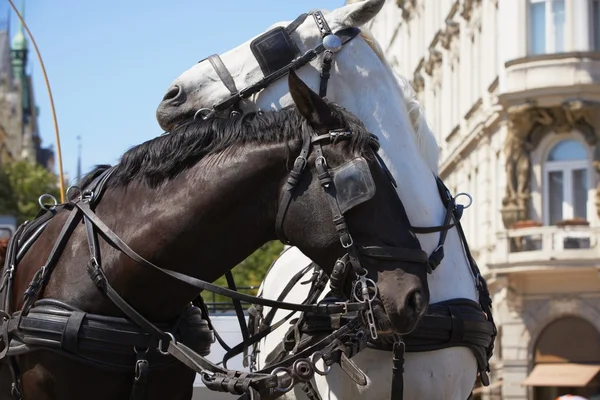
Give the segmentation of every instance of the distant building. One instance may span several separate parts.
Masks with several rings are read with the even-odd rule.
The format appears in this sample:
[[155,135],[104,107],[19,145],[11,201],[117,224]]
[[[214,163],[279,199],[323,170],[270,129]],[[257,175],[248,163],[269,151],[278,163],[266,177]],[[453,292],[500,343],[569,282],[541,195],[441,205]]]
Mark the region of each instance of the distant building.
[[597,400],[600,396],[600,196],[598,173],[600,164],[600,0],[388,0],[385,7],[369,25],[394,69],[411,80],[442,149],[440,175],[454,193],[465,191],[474,195],[474,206],[466,211],[463,222],[473,254],[486,277],[493,296],[495,317],[499,329],[492,365],[492,386],[475,390],[475,399],[553,400],[566,392]]
[[5,21],[0,28],[0,164],[17,160],[27,160],[33,163],[37,163],[52,171],[54,167],[54,153],[52,148],[42,148],[37,122],[38,110],[36,105],[31,76],[27,73],[28,61],[28,45],[22,25],[10,41],[9,21]]

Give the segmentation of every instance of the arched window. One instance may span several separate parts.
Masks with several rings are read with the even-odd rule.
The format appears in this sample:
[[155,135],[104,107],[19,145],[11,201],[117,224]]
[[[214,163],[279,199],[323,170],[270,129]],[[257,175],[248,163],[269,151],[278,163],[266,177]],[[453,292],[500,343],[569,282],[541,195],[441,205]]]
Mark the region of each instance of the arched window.
[[550,151],[544,165],[544,219],[546,224],[553,225],[560,220],[576,218],[587,219],[588,187],[588,156],[586,147],[579,141],[571,139],[558,142]]

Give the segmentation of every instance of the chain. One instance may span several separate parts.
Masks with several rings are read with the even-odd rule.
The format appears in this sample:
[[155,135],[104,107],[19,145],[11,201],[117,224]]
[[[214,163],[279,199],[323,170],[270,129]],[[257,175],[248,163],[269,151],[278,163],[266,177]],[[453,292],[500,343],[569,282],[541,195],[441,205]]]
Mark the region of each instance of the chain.
[[[356,301],[367,303],[368,307],[363,311],[371,337],[375,341],[378,337],[377,330],[373,313],[372,304],[378,293],[378,288],[374,281],[366,277],[366,273],[358,276],[358,280],[354,283],[353,291],[353,295]],[[373,290],[372,293],[368,286],[372,286]]]

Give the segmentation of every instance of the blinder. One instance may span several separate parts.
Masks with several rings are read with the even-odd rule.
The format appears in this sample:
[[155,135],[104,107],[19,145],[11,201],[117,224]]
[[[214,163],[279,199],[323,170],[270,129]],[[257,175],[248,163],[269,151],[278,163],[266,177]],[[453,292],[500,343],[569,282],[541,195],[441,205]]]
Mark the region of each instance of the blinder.
[[253,40],[250,45],[251,50],[265,76],[269,75],[284,67],[292,62],[300,52],[298,48],[292,39],[287,29],[283,27],[276,27]]
[[336,190],[339,207],[342,214],[355,207],[371,199],[375,195],[376,189],[368,164],[364,158],[358,157],[330,170]]

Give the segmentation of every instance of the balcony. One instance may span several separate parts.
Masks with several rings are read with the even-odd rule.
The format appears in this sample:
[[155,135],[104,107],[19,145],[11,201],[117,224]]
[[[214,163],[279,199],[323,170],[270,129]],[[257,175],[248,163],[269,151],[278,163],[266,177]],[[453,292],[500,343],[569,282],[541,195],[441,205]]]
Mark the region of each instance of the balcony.
[[506,78],[501,90],[506,94],[513,93],[525,93],[529,95],[543,95],[546,88],[553,88],[553,95],[577,95],[587,86],[600,83],[600,52],[568,52],[570,53],[546,54],[526,57],[509,61],[505,64],[506,70]]
[[488,267],[490,271],[515,273],[520,272],[532,272],[538,270],[554,270],[564,268],[600,268],[600,227],[576,226],[541,226],[508,230],[497,233],[497,245]]

